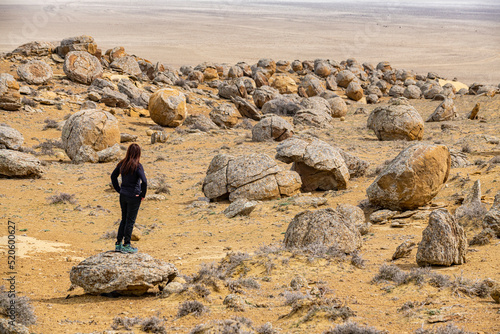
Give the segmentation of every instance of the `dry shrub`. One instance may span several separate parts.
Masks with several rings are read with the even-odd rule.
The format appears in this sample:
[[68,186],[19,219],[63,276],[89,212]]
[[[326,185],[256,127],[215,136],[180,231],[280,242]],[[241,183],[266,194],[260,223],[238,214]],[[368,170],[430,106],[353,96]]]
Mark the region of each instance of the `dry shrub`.
[[189,300],[191,301],[186,301],[182,303],[179,307],[177,317],[183,317],[187,315],[192,314],[195,316],[200,316],[209,310],[200,302],[195,300]]
[[12,299],[8,296],[13,294],[5,290],[5,286],[0,286],[0,314],[8,316],[9,314],[9,309],[11,305],[11,302],[13,302],[15,306],[15,322],[19,323],[26,326],[32,325],[36,324],[37,318],[34,312],[34,308],[30,303],[30,298],[24,296],[20,297],[15,293]]
[[49,204],[65,204],[67,203],[74,204],[77,202],[75,198],[73,197],[76,195],[72,194],[64,193],[59,193],[59,194],[47,197]]
[[162,334],[166,334],[167,332],[166,327],[165,329],[164,321],[155,316],[147,318],[145,318],[141,323],[141,327],[142,331],[149,333]]
[[459,328],[457,327],[452,323],[450,323],[445,326],[429,329],[425,329],[421,328],[416,330],[414,334],[473,334],[473,333]]
[[346,323],[338,325],[334,328],[323,332],[323,334],[381,334],[388,333],[385,331],[380,331],[373,327],[364,327],[360,325],[359,325],[355,322],[346,322]]
[[488,228],[486,228],[476,235],[468,242],[469,246],[480,245],[484,245],[489,244],[491,240],[495,237],[495,233],[492,229]]
[[130,330],[132,329],[132,327],[140,323],[142,318],[138,317],[115,317],[111,326],[112,329],[117,330],[121,329]]

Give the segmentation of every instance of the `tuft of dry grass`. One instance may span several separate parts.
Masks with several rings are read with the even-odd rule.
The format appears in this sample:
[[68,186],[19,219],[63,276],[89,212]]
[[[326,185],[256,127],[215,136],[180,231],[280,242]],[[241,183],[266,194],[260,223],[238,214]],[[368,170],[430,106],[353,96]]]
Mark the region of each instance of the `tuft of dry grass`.
[[76,204],[77,200],[74,197],[76,196],[73,194],[64,193],[61,193],[47,197],[49,204],[64,204],[68,203],[72,204]]
[[195,316],[200,316],[205,313],[209,311],[208,310],[201,302],[194,300],[189,300],[191,301],[186,301],[181,304],[180,305],[178,311],[177,317],[181,318],[187,315],[192,314]]

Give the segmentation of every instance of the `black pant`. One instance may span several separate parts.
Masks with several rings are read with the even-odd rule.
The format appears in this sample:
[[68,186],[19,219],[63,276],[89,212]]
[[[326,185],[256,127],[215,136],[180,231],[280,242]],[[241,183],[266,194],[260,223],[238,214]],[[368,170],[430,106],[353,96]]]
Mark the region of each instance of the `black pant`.
[[124,195],[120,195],[120,205],[122,213],[122,217],[118,231],[117,238],[117,242],[120,243],[124,238],[124,244],[130,244],[131,237],[133,229],[137,215],[141,202],[141,197],[129,197]]

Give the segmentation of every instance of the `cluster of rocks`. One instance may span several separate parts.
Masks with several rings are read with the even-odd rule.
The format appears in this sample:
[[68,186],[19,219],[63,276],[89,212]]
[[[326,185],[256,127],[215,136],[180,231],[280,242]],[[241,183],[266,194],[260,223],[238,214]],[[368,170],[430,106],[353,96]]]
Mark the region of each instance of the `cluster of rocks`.
[[27,153],[21,151],[24,138],[20,132],[13,128],[5,124],[0,124],[0,175],[15,177],[30,177],[35,178],[40,177],[44,174],[44,169],[40,160],[31,154]]

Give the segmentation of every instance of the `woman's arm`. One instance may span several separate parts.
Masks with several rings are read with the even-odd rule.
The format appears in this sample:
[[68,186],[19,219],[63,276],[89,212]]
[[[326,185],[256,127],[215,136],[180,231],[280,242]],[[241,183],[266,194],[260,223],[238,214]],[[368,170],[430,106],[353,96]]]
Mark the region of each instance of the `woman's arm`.
[[120,193],[121,188],[120,187],[118,181],[118,177],[120,173],[120,168],[118,164],[112,173],[111,176],[111,178],[112,184],[116,192]]
[[140,180],[141,178],[141,192],[140,197],[145,198],[147,190],[147,180],[142,165],[139,165],[137,170],[139,174]]

